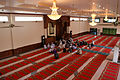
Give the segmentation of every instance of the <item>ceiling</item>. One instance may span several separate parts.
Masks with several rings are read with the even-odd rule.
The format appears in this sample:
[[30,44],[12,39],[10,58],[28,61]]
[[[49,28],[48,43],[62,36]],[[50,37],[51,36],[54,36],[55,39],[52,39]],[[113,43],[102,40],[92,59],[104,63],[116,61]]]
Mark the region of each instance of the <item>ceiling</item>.
[[[93,10],[94,8],[94,13],[99,14],[96,16],[104,16],[105,14],[105,9],[107,8],[109,10],[109,14],[107,15],[111,16],[115,16],[117,11],[118,15],[119,14],[120,14],[120,5],[119,3],[118,9],[118,13],[117,10],[117,1],[119,1],[120,4],[120,1],[120,0],[55,0],[57,1],[57,7],[59,7],[58,12],[59,14],[66,15],[75,16],[79,16],[83,17],[83,16],[87,17],[85,16],[90,16],[91,14],[92,12],[93,14]],[[50,14],[51,12],[50,8],[48,8],[52,6],[52,1],[54,0],[0,0],[0,12],[19,13],[24,13],[41,14]],[[93,6],[93,2],[95,3]],[[117,16],[120,16],[120,15],[119,15]]]

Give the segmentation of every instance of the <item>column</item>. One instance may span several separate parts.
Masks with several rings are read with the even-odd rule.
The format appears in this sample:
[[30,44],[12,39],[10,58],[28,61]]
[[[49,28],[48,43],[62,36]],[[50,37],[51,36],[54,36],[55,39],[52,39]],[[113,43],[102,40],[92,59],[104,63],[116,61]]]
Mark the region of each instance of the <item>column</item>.
[[45,28],[44,31],[45,38],[47,38],[47,28]]

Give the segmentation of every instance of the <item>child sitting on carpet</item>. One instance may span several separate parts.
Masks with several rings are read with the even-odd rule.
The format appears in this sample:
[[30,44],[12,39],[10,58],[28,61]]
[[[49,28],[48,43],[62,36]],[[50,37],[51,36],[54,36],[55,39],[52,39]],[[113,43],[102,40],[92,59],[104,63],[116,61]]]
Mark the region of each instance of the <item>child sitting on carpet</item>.
[[59,54],[58,54],[56,49],[53,50],[53,51],[55,59],[58,59],[59,58]]
[[44,49],[47,49],[47,47],[48,46],[44,45]]

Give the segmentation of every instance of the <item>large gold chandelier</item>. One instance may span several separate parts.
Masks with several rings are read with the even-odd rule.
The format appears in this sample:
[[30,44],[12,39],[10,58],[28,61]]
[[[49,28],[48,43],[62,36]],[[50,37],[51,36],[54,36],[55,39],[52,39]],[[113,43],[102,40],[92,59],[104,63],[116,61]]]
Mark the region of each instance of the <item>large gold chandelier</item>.
[[95,21],[96,14],[94,13],[96,6],[94,2],[93,1],[92,9],[93,13],[91,14],[92,18],[92,22],[88,24],[90,25],[93,26],[97,25],[97,23]]
[[91,14],[92,18],[92,22],[90,23],[88,23],[92,26],[98,25],[97,24],[96,22],[95,24],[95,20],[96,14]]
[[53,0],[53,6],[49,8],[52,10],[51,15],[48,15],[48,17],[52,20],[58,20],[61,16],[62,15],[58,15],[57,11],[58,7],[56,7],[56,0]]
[[108,16],[107,18],[108,14],[108,9],[106,9],[106,12],[105,19],[103,20],[108,21]]

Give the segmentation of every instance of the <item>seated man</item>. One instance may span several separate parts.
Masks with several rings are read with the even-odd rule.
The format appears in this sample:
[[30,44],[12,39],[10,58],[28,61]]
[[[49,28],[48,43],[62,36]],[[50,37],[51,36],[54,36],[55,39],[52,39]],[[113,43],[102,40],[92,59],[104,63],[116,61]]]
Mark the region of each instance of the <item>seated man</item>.
[[70,44],[68,43],[66,43],[65,46],[67,48],[69,48]]
[[58,47],[61,49],[63,48],[63,46],[61,42]]
[[70,39],[70,43],[73,43],[73,39],[71,37]]
[[63,53],[67,52],[66,51],[66,48],[63,48]]
[[61,50],[59,46],[58,45],[57,50],[59,52]]
[[55,44],[52,42],[51,46],[54,48],[55,48]]
[[80,43],[81,47],[83,44],[83,42],[81,40]]
[[59,54],[58,54],[56,49],[53,50],[55,59],[58,59],[59,58]]
[[69,47],[68,52],[71,53],[72,51],[71,47]]
[[88,48],[91,49],[91,44],[88,44]]
[[87,45],[87,42],[83,40],[83,45]]
[[92,41],[91,46],[92,48],[94,45],[94,41]]
[[72,49],[77,49],[76,45],[71,46],[74,48]]
[[50,48],[50,44],[48,42],[47,48]]
[[51,52],[52,54],[54,49],[50,48],[49,50],[50,54]]
[[52,44],[49,51],[51,53],[53,53],[54,47]]
[[79,47],[76,53],[77,54],[82,54],[82,49],[80,48]]

